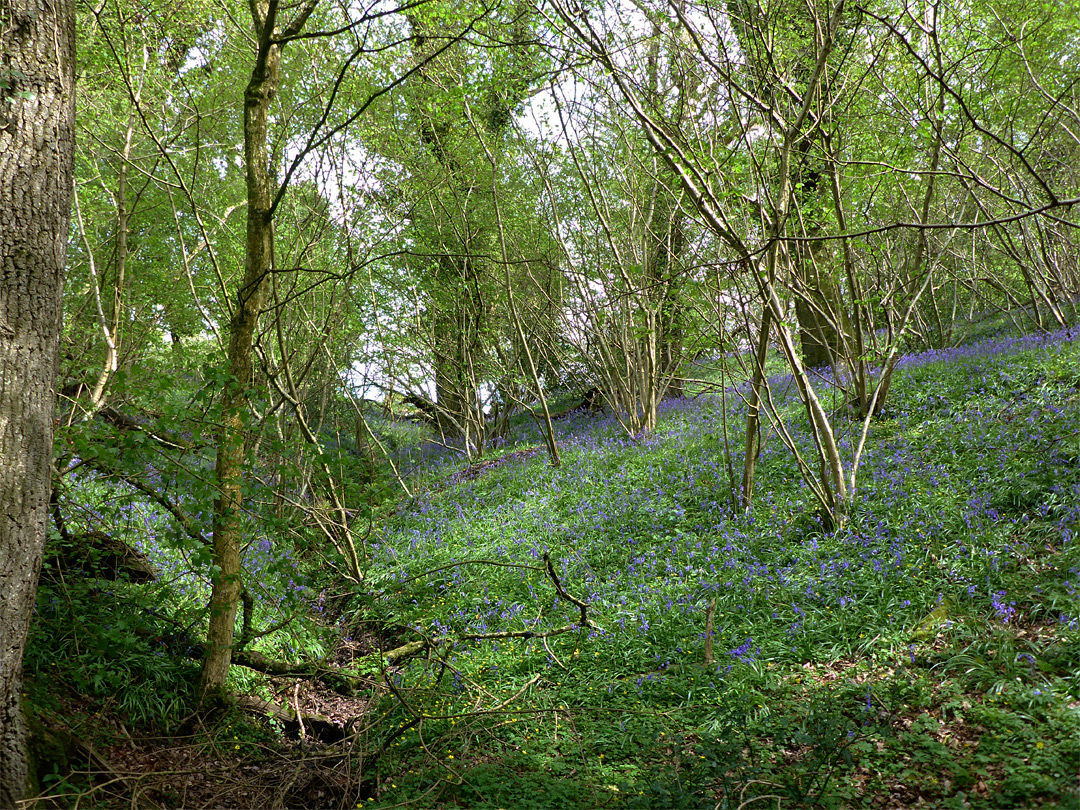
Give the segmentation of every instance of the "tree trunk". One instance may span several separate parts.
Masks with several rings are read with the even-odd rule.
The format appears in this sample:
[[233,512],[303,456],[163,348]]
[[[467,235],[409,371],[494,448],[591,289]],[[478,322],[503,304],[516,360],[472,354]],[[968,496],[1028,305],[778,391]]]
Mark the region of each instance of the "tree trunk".
[[74,4],[69,0],[0,0],[0,215],[0,807],[13,807],[26,795],[28,780],[24,721],[20,704],[22,657],[34,605],[49,512],[63,279],[71,201],[74,146]]
[[455,440],[463,437],[473,415],[478,409],[476,390],[469,372],[470,364],[480,349],[475,338],[477,320],[469,276],[471,263],[469,259],[446,254],[437,257],[438,267],[434,281],[437,290],[433,329],[433,360],[436,394],[436,415],[438,431],[445,440]]
[[[222,399],[222,421],[217,440],[216,474],[218,489],[213,521],[213,549],[214,569],[207,642],[199,692],[203,699],[223,689],[230,665],[238,601],[243,588],[240,565],[243,495],[242,475],[246,458],[244,419],[249,409],[249,388],[252,383],[252,349],[255,329],[268,292],[273,259],[272,205],[273,201],[268,152],[268,113],[279,83],[281,47],[273,41],[278,8],[278,0],[252,0],[251,8],[258,41],[256,63],[244,95],[244,143],[247,186],[247,218],[244,275],[231,317],[228,353],[228,381]],[[307,0],[286,32],[299,32],[318,0]]]
[[[684,302],[682,263],[686,245],[679,177],[659,156],[654,156],[653,179],[646,207],[644,258],[649,297],[653,303],[658,317],[654,319],[657,363],[655,378],[658,398],[681,397],[684,392],[682,373]],[[681,135],[688,106],[688,95],[692,92],[690,72],[675,64],[677,56],[672,53],[666,82],[661,80],[661,22],[655,16],[652,21],[653,40],[647,55],[647,98],[657,119],[666,122],[666,127],[677,136]],[[667,82],[679,92],[673,103],[665,98],[664,86]]]
[[814,247],[793,251],[798,291],[795,301],[796,315],[799,327],[799,338],[803,364],[808,368],[819,368],[828,366],[842,359],[840,335],[835,325],[836,306],[839,302],[835,286],[823,278]]
[[[666,253],[664,260],[666,274],[660,316],[660,361],[663,375],[667,381],[666,390],[661,393],[664,398],[676,398],[684,395],[685,387],[682,370],[684,329],[684,298],[681,261],[685,246],[685,232],[682,213],[674,201],[675,210],[671,212],[668,229]],[[677,187],[676,178],[671,177],[671,188]]]
[[[792,285],[796,292],[795,305],[803,364],[808,368],[819,368],[838,362],[843,356],[842,330],[845,310],[841,291],[832,278],[828,264],[832,261],[824,241],[796,243],[791,251],[795,272]],[[823,183],[823,173],[815,164],[816,158],[811,155],[812,145],[806,141],[796,146],[796,166],[793,173],[794,197],[802,224],[802,236],[812,238],[822,235],[821,219],[828,189]]]
[[771,309],[765,308],[762,313],[758,339],[755,351],[751,385],[747,400],[747,413],[745,438],[744,467],[741,504],[744,510],[750,511],[753,498],[756,465],[761,449],[760,422],[760,413],[765,383],[765,364],[768,356],[770,331],[772,327]]

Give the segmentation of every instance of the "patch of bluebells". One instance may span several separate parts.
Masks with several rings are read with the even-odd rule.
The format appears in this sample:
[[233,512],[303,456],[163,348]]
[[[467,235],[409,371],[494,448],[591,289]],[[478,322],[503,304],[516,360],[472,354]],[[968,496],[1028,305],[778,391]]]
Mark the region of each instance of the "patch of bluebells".
[[[201,539],[202,548],[195,548],[193,539],[181,531],[170,514],[135,490],[105,478],[91,470],[80,470],[69,476],[69,499],[82,505],[68,526],[73,532],[100,529],[121,537],[146,556],[157,573],[157,582],[172,591],[180,602],[201,608],[208,602],[210,594],[208,563],[200,559],[210,544],[211,515],[189,503],[180,502],[193,525],[203,528]],[[296,606],[307,605],[317,612],[325,611],[325,601],[304,584],[295,581],[294,576],[299,566],[290,544],[276,542],[264,532],[252,531],[253,539],[241,549],[241,563],[245,582],[260,591],[259,605],[275,610],[292,609]],[[149,468],[145,478],[172,492],[178,489]]]
[[1011,624],[1017,613],[1015,601],[1006,602],[1006,591],[998,591],[992,595],[992,606],[999,620],[1004,624]]
[[[978,593],[992,592],[994,616],[1014,622],[1018,609],[1002,589],[1015,556],[1024,552],[1023,542],[1009,539],[1031,519],[1026,511],[1006,508],[996,487],[986,486],[1008,469],[1015,487],[1049,481],[1032,513],[1055,522],[1063,544],[1071,543],[1080,508],[1076,463],[1054,441],[1060,434],[1080,431],[1080,413],[1049,385],[1016,389],[1010,365],[1000,360],[1027,351],[1057,351],[1077,336],[1062,332],[1024,338],[1005,338],[945,352],[927,352],[902,359],[889,405],[897,428],[871,434],[858,476],[857,512],[844,530],[828,536],[807,506],[811,502],[788,450],[767,432],[760,459],[758,499],[752,514],[733,513],[722,443],[724,416],[735,434],[744,417],[738,397],[729,395],[726,415],[718,395],[664,401],[660,426],[651,436],[631,440],[611,415],[576,414],[555,424],[564,468],[552,471],[542,454],[513,460],[477,478],[423,494],[374,543],[376,566],[398,582],[435,567],[471,559],[491,559],[533,566],[547,548],[565,587],[590,603],[590,616],[615,638],[633,635],[649,658],[678,656],[678,639],[700,637],[706,603],[717,597],[716,639],[729,645],[732,662],[748,662],[766,646],[771,653],[788,649],[793,638],[838,627],[855,633],[862,604],[898,588],[906,588],[887,620],[910,628],[934,607],[933,593],[978,606]],[[435,620],[439,634],[549,628],[574,620],[576,611],[558,600],[546,577],[535,570],[461,566],[436,574],[428,584],[460,602]],[[943,372],[949,396],[924,390],[904,377],[943,359],[954,365]],[[787,427],[806,458],[813,455],[813,437],[797,420]],[[858,425],[838,424],[838,441],[849,465]],[[749,623],[777,629],[751,650],[744,628]],[[529,425],[516,438],[522,447],[540,443],[539,429]],[[779,397],[792,386],[781,374],[770,381]],[[741,472],[741,449],[735,440],[729,463]],[[970,459],[981,453],[984,469],[973,476]],[[1046,449],[1033,458],[1030,447]]]
[[743,644],[727,652],[732,658],[745,663],[753,662],[761,653],[760,647],[755,647],[751,637],[748,637]]

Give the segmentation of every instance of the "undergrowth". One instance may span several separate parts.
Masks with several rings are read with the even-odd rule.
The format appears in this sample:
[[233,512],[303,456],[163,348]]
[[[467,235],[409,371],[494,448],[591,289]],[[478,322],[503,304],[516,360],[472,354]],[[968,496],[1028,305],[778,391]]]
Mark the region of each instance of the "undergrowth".
[[[363,806],[558,808],[908,807],[1076,807],[1080,766],[1080,545],[1075,540],[1080,499],[1080,343],[1063,334],[1003,339],[903,359],[884,416],[872,424],[849,521],[837,531],[825,531],[788,452],[767,426],[759,464],[757,497],[749,514],[732,509],[730,469],[740,470],[740,399],[709,394],[666,402],[655,434],[631,439],[610,416],[572,415],[558,422],[562,467],[552,470],[543,451],[514,454],[468,473],[447,462],[427,474],[414,499],[383,509],[365,545],[370,557],[364,588],[345,589],[322,574],[310,549],[292,553],[270,535],[254,537],[245,564],[266,589],[259,625],[302,607],[298,620],[256,642],[256,648],[285,659],[323,659],[365,632],[389,646],[418,638],[440,639],[423,659],[366,673],[389,683],[366,720]],[[32,700],[46,708],[61,686],[146,727],[168,730],[186,716],[194,663],[179,649],[200,633],[205,585],[182,545],[143,546],[172,576],[156,584],[49,585],[42,590],[26,664]],[[778,407],[804,451],[811,441],[784,376],[772,376]],[[265,727],[232,733],[237,751],[265,743]],[[234,667],[235,688],[265,694],[265,681]],[[850,456],[860,425],[838,421],[841,450]],[[538,437],[519,425],[519,449],[539,446]],[[588,624],[565,594],[588,604]],[[548,554],[564,595],[544,568]],[[340,595],[343,612],[326,609]]]
[[[1060,336],[1002,340],[904,359],[884,418],[874,423],[859,474],[855,513],[841,531],[824,532],[788,452],[774,436],[767,437],[759,464],[760,494],[749,516],[731,510],[719,396],[668,402],[655,435],[631,440],[612,419],[584,417],[561,437],[562,469],[552,470],[541,456],[430,490],[381,530],[372,575],[384,591],[374,609],[427,635],[455,636],[510,631],[539,633],[574,621],[577,611],[535,567],[548,551],[567,590],[588,603],[593,626],[552,638],[459,643],[446,652],[447,669],[413,667],[396,675],[406,700],[399,722],[430,715],[395,742],[384,772],[398,774],[385,800],[482,807],[738,807],[757,797],[802,806],[910,805],[1012,807],[1027,803],[1075,805],[1080,744],[1071,729],[1080,721],[1080,639],[1076,591],[1080,554],[1072,537],[1080,507],[1080,399],[1076,343]],[[475,711],[512,695],[539,675],[513,706],[527,713],[490,720]],[[705,663],[705,627],[710,604],[714,607],[713,661]],[[859,425],[840,422],[841,448],[850,454]],[[811,437],[793,420],[791,430],[806,449]],[[731,447],[731,463],[741,470],[739,450]],[[513,569],[483,561],[535,566]],[[727,417],[739,425],[738,406]]]

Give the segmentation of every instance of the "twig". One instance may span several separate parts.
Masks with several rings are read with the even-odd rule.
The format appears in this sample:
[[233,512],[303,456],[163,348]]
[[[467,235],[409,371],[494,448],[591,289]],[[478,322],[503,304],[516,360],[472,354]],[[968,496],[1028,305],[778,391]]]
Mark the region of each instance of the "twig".
[[[777,788],[782,787],[774,783],[763,780],[751,780],[742,787],[740,794],[740,803],[737,810],[742,810],[751,804],[758,801],[772,799],[776,800],[778,810],[781,805],[782,796],[775,794],[765,794],[748,799],[744,799],[745,793],[750,785],[757,784],[767,785],[768,787]],[[723,802],[719,802],[713,810],[718,810]]]
[[243,608],[242,615],[242,630],[234,649],[237,651],[241,650],[252,641],[275,632],[285,627],[296,619],[301,614],[299,610],[287,617],[258,632],[254,631],[252,627],[252,615],[254,611],[253,599],[246,587],[241,593],[241,600]]
[[525,683],[519,691],[492,709],[486,711],[487,714],[496,713],[500,711],[517,699],[528,689],[539,681],[541,677],[539,673]]
[[714,662],[713,647],[714,620],[715,616],[716,597],[714,596],[710,601],[706,613],[706,621],[703,664],[707,666]]
[[299,726],[299,736],[302,744],[306,742],[307,735],[305,730],[303,717],[300,710],[298,696],[301,680],[296,678],[293,691],[293,706]]
[[479,559],[456,562],[423,572],[414,576],[402,580],[396,584],[402,585],[438,572],[461,566],[472,564],[481,564],[501,567],[516,568],[539,571],[544,569],[540,567],[522,564],[508,563],[498,561]]
[[557,665],[565,671],[567,668],[549,647],[546,637],[542,637],[541,640],[545,650],[548,654],[555,662]]
[[563,587],[555,571],[548,552],[545,551],[543,557],[547,571],[559,595],[579,608],[581,612],[581,619],[579,624],[584,627],[594,627],[587,615],[588,604],[577,599],[566,592]]

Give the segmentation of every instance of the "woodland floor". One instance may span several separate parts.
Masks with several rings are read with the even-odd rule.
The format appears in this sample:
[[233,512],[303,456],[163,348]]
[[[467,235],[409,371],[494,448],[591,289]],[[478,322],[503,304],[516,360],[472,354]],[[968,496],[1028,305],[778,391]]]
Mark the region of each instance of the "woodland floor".
[[[47,793],[27,808],[388,808],[746,810],[801,807],[978,810],[1080,806],[1080,543],[1080,340],[1064,334],[999,341],[908,359],[894,384],[890,412],[871,430],[858,510],[842,530],[826,533],[816,521],[789,453],[775,440],[762,452],[761,505],[751,516],[735,515],[725,505],[721,411],[717,397],[669,402],[656,435],[630,441],[610,418],[578,414],[558,422],[565,467],[551,470],[535,438],[471,465],[450,462],[417,483],[417,498],[390,503],[369,546],[371,593],[339,599],[328,582],[294,583],[302,566],[267,543],[253,547],[248,566],[300,593],[298,621],[259,642],[262,653],[278,660],[306,659],[353,678],[351,695],[300,675],[270,676],[233,666],[239,705],[211,716],[192,713],[186,701],[199,666],[162,612],[199,616],[202,594],[160,584],[46,582],[26,659],[28,700],[42,722],[68,741],[67,759],[43,778]],[[393,665],[376,653],[420,638],[443,640]],[[799,407],[781,399],[790,386],[779,373],[771,382],[799,443]],[[188,560],[180,554],[169,576],[186,583]],[[588,601],[589,626],[566,595]],[[562,584],[544,571],[550,557]]]

